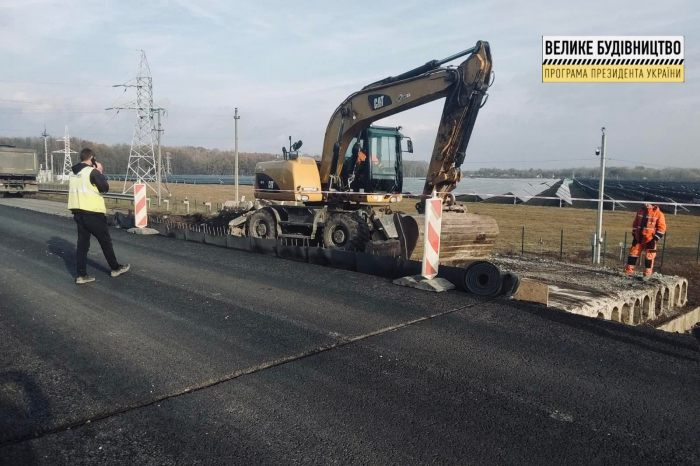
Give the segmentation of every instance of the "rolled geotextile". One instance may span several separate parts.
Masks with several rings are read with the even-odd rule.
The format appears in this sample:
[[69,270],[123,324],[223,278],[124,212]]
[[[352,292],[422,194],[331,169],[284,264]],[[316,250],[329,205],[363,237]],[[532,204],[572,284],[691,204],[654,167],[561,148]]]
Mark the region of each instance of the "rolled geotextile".
[[501,296],[505,298],[509,298],[515,295],[519,289],[520,283],[520,279],[518,275],[513,274],[509,273],[502,274],[502,281]]
[[501,272],[497,266],[487,261],[475,261],[468,265],[465,271],[463,280],[465,288],[471,293],[484,296],[496,296],[501,293],[503,282]]

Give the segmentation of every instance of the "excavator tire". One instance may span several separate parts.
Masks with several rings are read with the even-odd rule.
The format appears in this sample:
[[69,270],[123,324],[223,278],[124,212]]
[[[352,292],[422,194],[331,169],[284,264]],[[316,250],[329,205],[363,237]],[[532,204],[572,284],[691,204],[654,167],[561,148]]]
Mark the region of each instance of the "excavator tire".
[[265,209],[261,209],[251,215],[248,225],[248,235],[254,238],[271,239],[275,239],[277,235],[276,225],[276,221],[272,213]]
[[324,226],[323,237],[324,248],[331,249],[364,251],[365,245],[369,239],[369,229],[367,225],[358,215],[345,213],[337,214],[331,216]]

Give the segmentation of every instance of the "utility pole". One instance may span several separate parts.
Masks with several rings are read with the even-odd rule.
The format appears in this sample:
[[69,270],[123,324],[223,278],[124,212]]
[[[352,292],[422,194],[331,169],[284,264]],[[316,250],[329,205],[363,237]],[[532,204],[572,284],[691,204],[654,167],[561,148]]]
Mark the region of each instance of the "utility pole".
[[162,205],[161,204],[161,200],[162,196],[161,192],[162,186],[162,164],[161,141],[162,130],[161,127],[161,113],[165,112],[165,109],[161,108],[157,108],[152,110],[157,112],[157,143],[158,147],[157,166],[156,170],[157,172],[156,178],[158,197],[158,206]]
[[[48,148],[47,139],[49,135],[48,134],[46,130],[46,127],[44,127],[44,130],[42,134],[41,134],[44,139],[45,145],[45,166],[44,164],[45,173],[49,171],[48,152]],[[48,178],[47,181],[53,181],[53,155],[51,158],[51,162],[50,175],[46,178]]]
[[234,120],[235,132],[235,149],[234,147],[235,155],[235,171],[234,175],[235,179],[235,194],[236,202],[239,202],[239,164],[238,141],[238,120],[241,118],[238,115],[238,110],[239,109],[235,108]]
[[604,126],[601,130],[602,132],[602,139],[600,151],[601,162],[600,169],[599,196],[597,218],[596,241],[596,263],[600,265],[601,253],[601,247],[603,242],[602,233],[602,221],[604,205],[604,191],[605,175],[606,153],[606,131]]

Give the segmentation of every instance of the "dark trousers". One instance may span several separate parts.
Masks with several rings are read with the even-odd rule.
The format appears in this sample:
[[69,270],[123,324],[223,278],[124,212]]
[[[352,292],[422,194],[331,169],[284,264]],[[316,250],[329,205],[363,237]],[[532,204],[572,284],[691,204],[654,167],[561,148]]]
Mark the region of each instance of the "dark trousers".
[[74,212],[74,219],[77,225],[78,233],[77,249],[76,258],[78,275],[81,276],[87,275],[86,265],[87,257],[90,245],[90,239],[91,235],[95,236],[111,269],[116,271],[119,267],[113,248],[105,215],[98,213],[90,213]]

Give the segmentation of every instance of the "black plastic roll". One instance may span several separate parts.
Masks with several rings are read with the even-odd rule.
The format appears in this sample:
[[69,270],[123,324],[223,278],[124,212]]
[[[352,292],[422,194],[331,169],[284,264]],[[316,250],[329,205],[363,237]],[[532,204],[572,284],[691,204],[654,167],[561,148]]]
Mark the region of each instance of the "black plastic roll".
[[502,283],[501,296],[505,298],[509,298],[515,295],[519,289],[520,283],[520,279],[518,275],[513,274],[509,273],[505,273],[502,277]]
[[502,276],[498,267],[490,262],[484,261],[476,261],[467,266],[463,279],[465,288],[471,293],[484,296],[496,296],[500,294],[502,286]]

